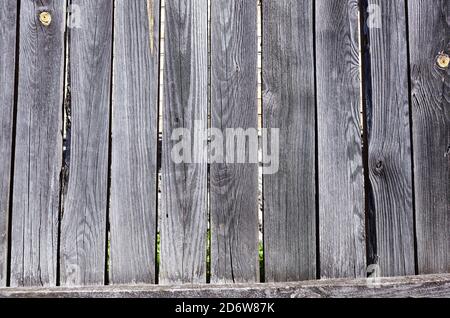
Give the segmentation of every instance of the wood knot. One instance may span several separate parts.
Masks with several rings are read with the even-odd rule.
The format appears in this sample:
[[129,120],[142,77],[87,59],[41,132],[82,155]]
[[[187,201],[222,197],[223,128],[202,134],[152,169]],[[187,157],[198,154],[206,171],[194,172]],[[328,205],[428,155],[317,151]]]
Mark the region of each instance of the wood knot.
[[374,170],[374,174],[379,176],[383,174],[384,168],[384,162],[381,160],[377,160],[375,164]]

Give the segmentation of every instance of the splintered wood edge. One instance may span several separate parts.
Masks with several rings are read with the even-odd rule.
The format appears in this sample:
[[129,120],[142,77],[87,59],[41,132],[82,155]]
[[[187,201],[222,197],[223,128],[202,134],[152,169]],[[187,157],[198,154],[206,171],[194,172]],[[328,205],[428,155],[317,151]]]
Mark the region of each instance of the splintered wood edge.
[[129,298],[375,298],[391,297],[396,298],[425,298],[430,297],[437,298],[450,298],[450,274],[438,274],[432,275],[385,278],[380,278],[375,281],[364,279],[339,279],[284,283],[248,284],[224,285],[196,285],[174,286],[152,285],[130,285],[78,287],[8,288],[0,288],[0,298]]

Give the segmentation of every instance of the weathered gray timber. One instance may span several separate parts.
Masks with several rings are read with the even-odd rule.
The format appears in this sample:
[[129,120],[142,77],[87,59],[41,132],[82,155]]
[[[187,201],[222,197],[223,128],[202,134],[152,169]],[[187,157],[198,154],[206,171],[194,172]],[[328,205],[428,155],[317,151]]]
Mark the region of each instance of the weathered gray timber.
[[113,2],[108,0],[73,0],[72,3],[83,9],[81,28],[71,28],[69,48],[70,52],[71,120],[70,166],[67,186],[67,191],[64,195],[61,235],[61,284],[66,286],[81,285],[99,285],[104,284],[105,273],[106,229],[108,179],[109,121],[110,116],[112,29]]
[[412,171],[410,117],[409,108],[408,62],[406,23],[406,10],[405,1],[369,0],[368,5],[381,9],[379,21],[368,21],[373,25],[368,25],[370,64],[371,74],[365,74],[370,78],[371,100],[366,103],[366,128],[368,144],[368,167],[369,181],[368,190],[370,201],[369,208],[373,210],[369,213],[375,217],[376,229],[375,233],[376,239],[375,256],[380,266],[381,276],[394,276],[411,275],[415,273],[414,247],[414,222],[412,190]]
[[[221,130],[230,145],[234,140],[226,136],[226,128],[257,128],[257,20],[257,1],[238,0],[234,1],[224,0],[216,0],[211,2],[211,101],[212,127]],[[258,249],[258,222],[257,199],[258,165],[254,163],[236,163],[232,164],[220,163],[212,163],[210,180],[211,212],[211,281],[218,283],[241,282],[254,282],[259,280]],[[237,142],[226,148],[227,156],[234,150],[234,155],[238,149]]]
[[[449,296],[449,277],[450,269],[450,89],[448,80],[450,63],[450,3],[446,0],[35,0],[0,0],[0,296],[67,297],[203,297],[420,297]],[[381,284],[365,278],[368,273],[389,277],[430,274],[438,275],[381,279]],[[302,282],[319,278],[326,281]],[[261,279],[268,285],[255,284]]]
[[0,3],[0,106],[0,286],[6,286],[7,277],[8,235],[10,194],[12,189],[10,184],[11,176],[11,164],[13,145],[13,123],[14,97],[15,89],[14,85],[16,65],[16,40],[17,18],[17,0],[7,0]]
[[157,152],[158,138],[157,131],[159,72],[159,1],[138,0],[134,1],[116,0],[115,7],[113,90],[112,121],[112,150],[110,228],[111,233],[110,280],[111,284],[136,283],[155,283],[156,237]]
[[358,25],[359,21],[359,4],[357,0],[318,0],[316,4],[316,42],[318,137],[319,201],[320,251],[320,272],[322,277],[332,278],[365,276],[366,261],[364,198],[364,182],[360,127],[360,66]]
[[[194,147],[194,129],[204,130],[207,126],[208,106],[208,55],[207,0],[166,0],[164,99],[163,114],[162,183],[162,210],[160,214],[161,226],[161,249],[160,282],[164,284],[173,283],[206,283],[206,241],[208,213],[207,208],[207,148],[202,145]],[[184,155],[184,162],[180,162],[171,154]],[[176,151],[182,139],[185,146],[183,150]],[[185,136],[171,133],[182,132],[180,128],[185,132]]]
[[[280,128],[280,169],[276,174],[264,175],[264,233],[265,277],[267,282],[296,281],[316,278],[316,218],[315,131],[316,122],[315,117],[314,55],[313,20],[313,3],[308,0],[271,0],[262,2],[263,12],[263,114],[264,128]],[[269,129],[269,141],[272,133]]]
[[67,298],[71,297],[98,298],[234,298],[367,298],[421,298],[425,297],[446,298],[450,297],[450,275],[446,274],[439,275],[417,276],[390,278],[380,278],[375,284],[365,279],[353,279],[319,280],[306,282],[284,283],[253,284],[217,285],[205,285],[163,286],[147,285],[87,287],[75,288],[18,288],[0,289],[0,297],[21,298]]
[[450,4],[447,0],[431,1],[408,0],[408,10],[411,68],[413,146],[415,186],[416,225],[418,265],[419,273],[431,273],[450,272],[450,142],[450,91],[449,68],[440,68],[437,60],[438,54],[450,54]]
[[[20,27],[18,91],[15,158],[11,244],[11,286],[56,286],[57,249],[60,184],[59,178],[62,162],[62,119],[64,52],[65,1],[47,0],[38,2],[30,0],[20,2]],[[51,23],[46,25],[45,11],[51,15]]]

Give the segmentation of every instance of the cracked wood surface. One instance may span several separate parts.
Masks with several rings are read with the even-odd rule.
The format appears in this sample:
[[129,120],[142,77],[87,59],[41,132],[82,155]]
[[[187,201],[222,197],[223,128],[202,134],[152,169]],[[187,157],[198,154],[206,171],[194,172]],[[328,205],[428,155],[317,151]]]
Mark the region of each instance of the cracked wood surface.
[[387,276],[413,275],[415,271],[414,248],[414,225],[412,179],[412,164],[408,72],[408,61],[406,23],[406,8],[404,0],[391,1],[387,0],[369,0],[367,5],[380,8],[381,12],[380,20],[381,28],[368,28],[370,63],[371,72],[368,79],[371,92],[371,100],[366,105],[366,128],[368,144],[368,172],[369,178],[367,186],[370,214],[374,219],[372,223],[376,239],[373,258],[377,260],[382,275]]
[[[64,50],[65,1],[53,0],[39,1],[25,0],[20,3],[19,83],[18,88],[13,200],[11,244],[11,286],[55,286],[57,275],[57,248],[60,187],[60,174],[62,163],[62,114],[63,92]],[[49,11],[52,17],[51,25],[46,26],[40,22],[38,15],[44,11]]]
[[110,133],[110,101],[111,93],[113,2],[109,0],[73,0],[72,4],[83,8],[82,27],[70,29],[70,41],[69,45],[70,59],[71,115],[70,164],[66,193],[63,198],[63,213],[61,222],[60,265],[61,285],[67,286],[78,285],[101,285],[105,283],[106,241],[108,194],[108,157]]

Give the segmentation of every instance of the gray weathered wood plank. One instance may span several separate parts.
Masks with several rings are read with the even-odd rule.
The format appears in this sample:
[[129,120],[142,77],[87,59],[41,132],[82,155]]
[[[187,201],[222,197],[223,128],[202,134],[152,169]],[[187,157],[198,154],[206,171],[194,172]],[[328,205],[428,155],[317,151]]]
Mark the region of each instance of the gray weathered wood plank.
[[70,161],[69,175],[64,196],[61,232],[61,284],[66,286],[103,284],[105,276],[105,262],[108,168],[109,127],[111,84],[112,18],[113,2],[109,0],[72,0],[73,5],[77,5],[83,12],[80,28],[70,28],[70,41],[69,45],[70,59],[71,112]]
[[11,298],[121,298],[216,298],[220,299],[229,298],[343,298],[444,298],[450,297],[450,275],[446,274],[439,275],[417,276],[390,278],[380,278],[376,283],[366,279],[348,279],[320,280],[303,282],[261,284],[255,284],[175,286],[136,285],[132,286],[112,286],[69,288],[6,288],[0,289],[0,298],[6,297]]
[[360,97],[361,91],[360,87],[359,24],[359,5],[357,0],[317,0],[316,5],[316,33],[318,126],[319,194],[320,258],[321,276],[325,278],[352,277],[365,276],[366,258],[364,198],[364,181],[361,142]]
[[263,97],[263,128],[268,128],[269,141],[271,138],[270,128],[280,129],[280,146],[279,171],[274,174],[264,175],[264,233],[265,277],[266,281],[296,281],[316,278],[316,213],[315,138],[316,134],[315,105],[313,15],[313,2],[308,0],[270,0],[262,2],[263,12]]
[[[206,248],[207,216],[207,149],[193,143],[194,129],[204,130],[207,126],[208,104],[207,96],[208,86],[208,59],[207,0],[166,0],[166,7],[164,85],[162,171],[162,209],[160,217],[161,223],[161,249],[160,282],[164,284],[171,283],[197,283],[206,282]],[[176,149],[182,139],[186,147],[182,152],[185,161],[172,154],[181,154]],[[184,136],[180,136],[177,132],[184,132]]]
[[[15,166],[14,177],[11,246],[11,286],[56,286],[57,249],[60,184],[59,179],[62,162],[62,113],[63,91],[64,49],[65,1],[47,0],[38,2],[30,0],[21,1],[20,12],[19,80],[17,109]],[[51,23],[47,26],[40,22],[41,12],[48,12],[51,16]]]
[[[211,5],[211,99],[212,127],[218,129],[226,136],[227,129],[240,128],[244,130],[257,129],[257,1],[238,0],[234,1],[222,0],[212,0]],[[258,247],[258,210],[257,206],[258,168],[256,163],[212,163],[210,180],[211,212],[211,282],[219,283],[236,282],[254,282],[259,280]],[[225,149],[227,158],[234,152],[243,152],[229,135],[226,142],[232,144]],[[247,144],[255,144],[254,140],[249,140]],[[249,153],[254,157],[257,153]]]
[[17,9],[18,5],[16,0],[5,0],[0,3],[0,106],[0,286],[6,286],[7,276],[8,235],[9,217],[9,206],[11,186],[10,182],[11,178],[11,156],[13,141],[13,121],[14,99],[15,88],[14,84],[16,65],[16,42],[17,20]]
[[381,275],[386,276],[394,276],[411,275],[415,274],[414,245],[414,217],[413,210],[411,142],[409,103],[407,39],[406,30],[406,8],[404,0],[391,1],[387,0],[368,0],[369,8],[378,8],[372,12],[373,18],[380,21],[368,20],[368,25],[370,64],[371,73],[365,75],[369,77],[371,93],[371,99],[366,105],[366,128],[368,144],[368,168],[369,180],[368,190],[370,201],[369,208],[373,210],[369,213],[375,218],[375,260],[380,267]]
[[157,129],[159,69],[159,15],[160,5],[159,0],[116,0],[115,5],[113,88],[112,121],[112,151],[110,228],[111,234],[110,283],[114,284],[133,283],[155,283],[156,219],[157,155],[158,133]]
[[418,262],[419,273],[427,273],[450,272],[450,141],[450,93],[449,68],[439,69],[437,62],[437,57],[441,52],[450,55],[450,4],[447,0],[431,1],[408,0],[408,4],[411,69],[413,146],[417,242]]

